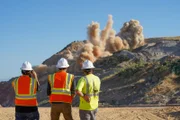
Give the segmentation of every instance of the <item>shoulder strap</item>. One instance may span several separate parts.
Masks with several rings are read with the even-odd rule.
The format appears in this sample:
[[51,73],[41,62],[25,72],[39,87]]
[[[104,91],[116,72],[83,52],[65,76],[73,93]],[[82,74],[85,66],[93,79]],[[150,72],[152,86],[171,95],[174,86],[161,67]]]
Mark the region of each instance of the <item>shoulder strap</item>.
[[87,77],[85,75],[84,79],[85,77],[86,85],[86,94],[89,94],[89,83]]
[[18,81],[19,77],[17,78],[13,81],[15,93],[17,94],[18,90],[17,91],[18,87]]
[[67,73],[66,76],[67,74],[66,78],[67,76],[66,83],[66,89],[69,89],[71,78],[71,74]]
[[51,86],[51,89],[54,85],[54,80],[55,72],[54,74],[50,74],[49,77],[49,82]]
[[35,84],[36,86],[35,82],[36,84],[36,79],[32,78],[30,78],[31,80],[30,93],[30,95],[33,95],[34,94]]

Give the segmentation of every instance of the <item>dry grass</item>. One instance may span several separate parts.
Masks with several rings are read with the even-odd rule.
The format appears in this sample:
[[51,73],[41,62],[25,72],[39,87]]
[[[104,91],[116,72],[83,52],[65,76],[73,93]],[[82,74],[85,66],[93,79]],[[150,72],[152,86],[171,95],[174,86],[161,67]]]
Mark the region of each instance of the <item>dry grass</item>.
[[162,94],[163,95],[176,89],[180,87],[180,84],[179,86],[176,82],[175,84],[174,78],[175,79],[178,77],[176,75],[172,74],[169,75],[164,78],[165,79],[161,81],[163,82],[157,86],[151,90],[151,91],[146,94],[150,95],[157,94]]
[[154,39],[152,40],[157,39],[172,40],[180,40],[180,36],[176,36],[174,37],[160,37],[150,38],[146,38],[146,40],[150,39]]
[[180,36],[177,36],[173,37],[162,37],[150,38],[146,38],[145,41],[147,43],[158,42],[162,41],[166,41],[173,40],[171,41],[175,40],[179,40],[178,41],[180,40]]
[[141,83],[145,82],[145,79],[141,79],[136,82],[137,83]]

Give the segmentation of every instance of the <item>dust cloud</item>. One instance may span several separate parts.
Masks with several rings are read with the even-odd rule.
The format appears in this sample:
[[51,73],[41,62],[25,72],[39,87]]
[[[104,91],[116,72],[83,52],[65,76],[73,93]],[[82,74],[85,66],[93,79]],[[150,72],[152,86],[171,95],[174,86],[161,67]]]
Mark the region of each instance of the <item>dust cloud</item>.
[[131,20],[128,22],[124,23],[123,27],[121,28],[119,33],[115,33],[117,32],[113,29],[113,18],[111,14],[110,16],[109,14],[107,23],[104,29],[102,30],[100,30],[100,25],[98,22],[94,22],[94,20],[89,26],[88,24],[87,30],[88,40],[87,42],[81,50],[80,50],[78,59],[76,60],[81,64],[84,60],[88,59],[94,62],[99,58],[102,57],[110,56],[113,55],[111,54],[120,50],[127,49],[134,49],[143,45],[144,45],[143,27],[141,26],[139,21],[135,20]]
[[33,71],[34,69],[38,74],[42,74],[45,73],[43,74],[48,73],[53,73],[57,71],[56,65],[48,66],[43,64],[39,64],[41,65],[35,66],[33,67]]
[[[120,30],[120,32],[116,33],[116,32],[113,28],[113,23],[114,23],[112,14],[111,16],[110,14],[108,17],[107,23],[103,30],[100,30],[100,24],[97,22],[92,21],[92,22],[87,28],[87,36],[88,40],[80,46],[81,49],[77,49],[80,47],[71,48],[67,49],[62,53],[62,57],[63,57],[69,60],[76,60],[76,63],[75,68],[78,68],[79,64],[81,67],[82,62],[88,59],[94,62],[98,59],[102,57],[105,57],[110,56],[115,52],[126,49],[134,49],[141,46],[145,45],[143,31],[143,27],[141,26],[139,21],[133,19],[127,22],[125,22]],[[36,71],[39,72],[46,72],[51,73],[56,71],[56,67],[54,66],[53,66],[40,65],[36,67]]]

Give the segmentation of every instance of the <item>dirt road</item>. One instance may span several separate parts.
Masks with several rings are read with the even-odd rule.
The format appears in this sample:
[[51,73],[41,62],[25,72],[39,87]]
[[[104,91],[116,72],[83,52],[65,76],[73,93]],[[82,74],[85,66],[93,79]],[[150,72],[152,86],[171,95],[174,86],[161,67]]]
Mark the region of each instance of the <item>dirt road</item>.
[[[100,108],[98,109],[97,120],[180,120],[180,107],[124,107],[120,108]],[[14,108],[0,108],[0,120],[14,120]],[[50,108],[39,108],[41,120],[50,120],[50,114],[49,116],[50,110]],[[79,117],[78,108],[73,108],[73,114],[74,120],[79,120]],[[61,115],[61,119],[59,120],[64,120]]]

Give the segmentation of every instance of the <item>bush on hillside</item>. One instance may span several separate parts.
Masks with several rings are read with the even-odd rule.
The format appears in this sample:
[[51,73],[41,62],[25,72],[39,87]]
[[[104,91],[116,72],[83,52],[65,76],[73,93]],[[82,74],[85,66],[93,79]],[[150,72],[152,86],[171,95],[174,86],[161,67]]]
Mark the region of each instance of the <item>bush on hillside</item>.
[[171,65],[171,71],[177,75],[180,75],[180,60],[178,60],[174,61]]
[[143,69],[146,64],[145,63],[143,60],[140,60],[140,61],[136,63],[137,62],[130,63],[128,67],[124,68],[121,68],[119,74],[119,76],[128,78],[139,71]]

